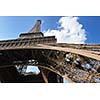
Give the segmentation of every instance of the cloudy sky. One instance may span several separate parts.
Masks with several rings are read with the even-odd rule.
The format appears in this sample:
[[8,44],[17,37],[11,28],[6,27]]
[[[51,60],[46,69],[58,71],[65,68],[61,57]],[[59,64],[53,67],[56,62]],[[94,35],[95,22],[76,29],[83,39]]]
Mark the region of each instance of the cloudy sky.
[[4,39],[8,39],[17,38],[19,34],[24,32],[28,32],[32,26],[33,26],[37,19],[41,19],[42,21],[42,27],[41,31],[43,32],[45,36],[50,36],[55,35],[58,43],[100,43],[100,38],[99,40],[100,34],[100,17],[92,16],[74,16],[76,17],[68,16],[13,16],[7,16],[9,17],[0,16],[0,40]]

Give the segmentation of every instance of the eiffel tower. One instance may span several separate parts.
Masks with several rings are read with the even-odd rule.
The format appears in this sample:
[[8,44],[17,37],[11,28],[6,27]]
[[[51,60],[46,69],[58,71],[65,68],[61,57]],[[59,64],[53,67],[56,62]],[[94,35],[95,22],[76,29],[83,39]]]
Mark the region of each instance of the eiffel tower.
[[[8,40],[4,40],[0,41],[0,82],[9,83],[63,83],[63,79],[68,80],[68,82],[72,82],[81,83],[86,82],[84,83],[98,82],[96,83],[100,82],[100,45],[98,44],[75,44],[61,43],[57,43],[57,38],[56,40],[55,36],[44,36],[44,35],[41,31],[41,20],[37,20],[35,25],[26,33],[21,33],[17,39]],[[33,66],[34,68],[36,65],[40,72],[39,73],[27,72],[27,70],[29,66]]]

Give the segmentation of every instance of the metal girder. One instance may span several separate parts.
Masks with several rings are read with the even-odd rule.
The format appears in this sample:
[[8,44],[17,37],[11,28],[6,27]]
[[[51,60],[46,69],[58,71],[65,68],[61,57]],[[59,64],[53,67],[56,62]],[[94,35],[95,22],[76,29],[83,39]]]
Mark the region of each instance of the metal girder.
[[[68,78],[75,82],[78,82],[78,77],[76,75],[78,72],[81,76],[81,74],[86,74],[85,78],[86,77],[87,78],[85,82],[94,82],[93,79],[95,76],[98,77],[99,77],[98,73],[91,73],[86,70],[79,69],[75,68],[73,68],[73,64],[71,65],[66,65],[64,64],[65,56],[66,53],[70,53],[74,55],[73,56],[77,57],[77,55],[82,56],[84,60],[92,59],[92,61],[95,60],[100,61],[100,57],[99,53],[100,53],[99,51],[93,51],[92,49],[90,52],[90,48],[92,48],[92,45],[79,45],[80,47],[76,49],[76,47],[77,45],[69,44],[33,44],[33,42],[31,40],[27,39],[23,40],[20,40],[8,41],[4,41],[0,43],[1,44],[0,47],[1,47],[0,50],[0,68],[12,66],[14,66],[19,63],[14,64],[13,62],[16,61],[22,61],[22,64],[25,65],[25,64],[28,65],[28,60],[32,60],[32,59],[36,60],[39,64],[39,65],[43,66],[47,66],[47,70],[49,68],[51,70],[55,72],[63,77]],[[99,45],[93,45],[93,49],[94,48],[96,47],[99,50]],[[16,41],[18,41],[15,44],[13,43]],[[82,47],[80,50],[79,48],[82,46]],[[76,77],[76,79],[74,78],[72,77]],[[82,49],[84,48],[86,49]],[[89,47],[89,51],[88,49]],[[83,78],[82,80],[84,80]]]

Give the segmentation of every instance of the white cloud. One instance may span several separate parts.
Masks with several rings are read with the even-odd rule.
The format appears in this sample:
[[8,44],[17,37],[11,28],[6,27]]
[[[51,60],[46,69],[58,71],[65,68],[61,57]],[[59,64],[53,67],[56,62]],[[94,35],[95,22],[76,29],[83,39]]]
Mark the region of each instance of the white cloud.
[[55,35],[57,39],[57,42],[60,43],[85,43],[86,38],[87,40],[86,36],[86,32],[84,28],[83,30],[83,25],[79,23],[79,18],[77,17],[61,17],[59,20],[58,24],[60,25],[56,27],[58,27],[58,29],[56,30],[49,30],[44,32],[45,37],[46,36],[50,36]]
[[39,68],[36,66],[27,66],[27,70],[26,71],[27,73],[31,72],[37,74],[41,73],[40,72]]

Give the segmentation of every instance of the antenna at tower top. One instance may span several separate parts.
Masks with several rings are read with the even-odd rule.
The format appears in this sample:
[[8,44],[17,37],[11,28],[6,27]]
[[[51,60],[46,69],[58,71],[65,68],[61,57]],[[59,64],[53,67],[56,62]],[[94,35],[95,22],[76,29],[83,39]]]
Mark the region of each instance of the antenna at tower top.
[[41,20],[37,20],[36,23],[28,33],[34,33],[41,32]]

